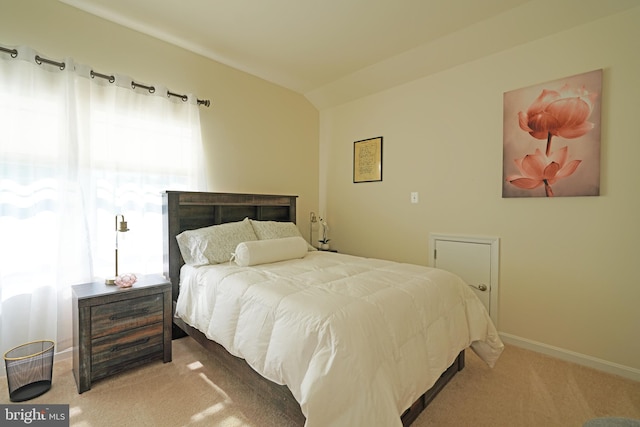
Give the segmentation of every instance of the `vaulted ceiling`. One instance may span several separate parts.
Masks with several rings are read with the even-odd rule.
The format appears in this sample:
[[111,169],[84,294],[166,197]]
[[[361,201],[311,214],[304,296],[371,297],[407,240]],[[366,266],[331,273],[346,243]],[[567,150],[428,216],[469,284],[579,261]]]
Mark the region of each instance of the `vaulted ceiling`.
[[329,107],[540,38],[638,5],[637,0],[228,0],[58,0],[64,3],[218,61],[304,95],[319,109]]

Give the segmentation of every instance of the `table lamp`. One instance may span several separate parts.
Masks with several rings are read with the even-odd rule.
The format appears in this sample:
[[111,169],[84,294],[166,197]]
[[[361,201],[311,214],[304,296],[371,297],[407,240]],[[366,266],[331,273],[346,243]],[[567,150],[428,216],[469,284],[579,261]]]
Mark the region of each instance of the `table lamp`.
[[[115,276],[106,279],[105,283],[111,285],[116,284],[116,280],[118,277],[118,250],[119,232],[125,232],[129,231],[127,224],[123,215],[120,214],[115,216],[115,228],[116,232],[115,253]],[[118,222],[118,217],[122,218],[120,222]]]

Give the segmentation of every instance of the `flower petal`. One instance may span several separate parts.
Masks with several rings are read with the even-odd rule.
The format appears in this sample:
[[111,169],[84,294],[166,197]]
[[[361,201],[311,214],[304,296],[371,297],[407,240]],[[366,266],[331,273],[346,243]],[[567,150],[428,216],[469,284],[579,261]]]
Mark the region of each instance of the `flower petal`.
[[581,160],[573,160],[564,166],[556,175],[556,179],[563,178],[571,175],[574,173],[581,162]]
[[556,162],[551,162],[550,164],[545,167],[543,174],[543,179],[550,180],[555,178],[557,173],[561,169],[560,165]]
[[539,139],[546,139],[549,132],[550,133],[555,134],[557,128],[558,129],[560,124],[557,118],[552,114],[543,111],[533,116],[529,115],[528,121],[528,125],[532,130],[531,135]]
[[568,156],[568,148],[569,147],[565,146],[560,149],[550,154],[548,158],[550,161],[554,161],[558,163],[562,166],[564,166]]
[[521,129],[527,132],[532,132],[532,130],[528,125],[528,115],[522,112],[519,112],[518,115],[519,125]]
[[557,91],[543,89],[541,93],[536,100],[532,103],[527,112],[528,115],[534,115],[543,110],[547,107],[547,105],[561,98],[561,93]]
[[542,179],[543,173],[545,166],[541,156],[537,155],[533,155],[527,154],[522,160],[522,170],[525,176],[538,179]]
[[563,128],[558,131],[558,136],[568,139],[572,139],[580,137],[584,135],[594,128],[594,124],[590,122],[586,121],[581,124],[577,126],[571,127]]
[[509,180],[508,178],[508,182],[509,182],[517,187],[525,189],[533,189],[539,187],[544,182],[540,180],[535,180],[530,178],[526,178],[522,177],[524,178],[517,178]]
[[572,127],[580,124],[586,120],[591,113],[590,105],[581,99],[576,97],[571,98],[566,98],[557,100],[550,104],[545,111],[557,117],[559,122],[563,123],[563,126]]

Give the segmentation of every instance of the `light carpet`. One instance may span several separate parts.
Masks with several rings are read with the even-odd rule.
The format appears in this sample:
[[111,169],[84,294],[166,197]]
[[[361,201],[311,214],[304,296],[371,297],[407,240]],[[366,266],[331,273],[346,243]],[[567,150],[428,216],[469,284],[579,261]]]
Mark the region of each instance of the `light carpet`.
[[[128,426],[143,427],[204,426],[227,427],[288,427],[292,424],[267,403],[249,387],[237,383],[232,375],[218,366],[202,347],[188,337],[173,341],[173,361],[169,363],[155,362],[94,383],[89,391],[79,395],[73,378],[71,358],[54,363],[53,385],[50,391],[28,403],[49,404],[63,403],[70,405],[70,425],[76,427]],[[467,351],[466,365],[414,423],[412,427],[485,426],[537,426],[580,427],[590,419],[605,417],[622,417],[640,421],[640,383],[563,361],[513,346],[507,346],[495,368],[488,368],[472,351]],[[0,402],[10,404],[6,382],[0,391]]]

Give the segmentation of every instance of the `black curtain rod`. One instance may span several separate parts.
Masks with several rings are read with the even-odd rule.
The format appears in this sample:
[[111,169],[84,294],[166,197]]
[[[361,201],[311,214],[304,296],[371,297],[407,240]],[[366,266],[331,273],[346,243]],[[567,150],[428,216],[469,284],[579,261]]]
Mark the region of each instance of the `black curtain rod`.
[[[47,59],[36,54],[35,59],[36,63],[40,65],[44,63],[57,66],[63,71],[67,65],[63,62],[59,62]],[[91,77],[93,78],[97,77],[105,79],[111,83],[115,83],[115,76],[95,72],[91,69]],[[145,85],[132,81],[131,84],[132,89],[139,87],[149,91],[149,93],[155,93],[155,87]],[[0,51],[10,54],[12,58],[16,58],[19,52],[15,49],[10,49],[0,46]],[[171,96],[180,98],[185,103],[188,99],[187,95],[182,95],[174,93],[168,90],[166,95],[171,98]],[[210,100],[203,100],[197,99],[197,105],[203,105],[206,107],[210,107]]]
[[66,66],[67,65],[63,62],[58,62],[44,58],[43,58],[38,55],[35,56],[35,61],[38,65],[42,65],[42,63],[46,63],[52,65],[54,65],[60,68],[60,70],[64,70]]
[[1,46],[0,47],[0,51],[2,51],[10,54],[12,58],[16,58],[18,54],[18,51],[15,49],[8,49]]

